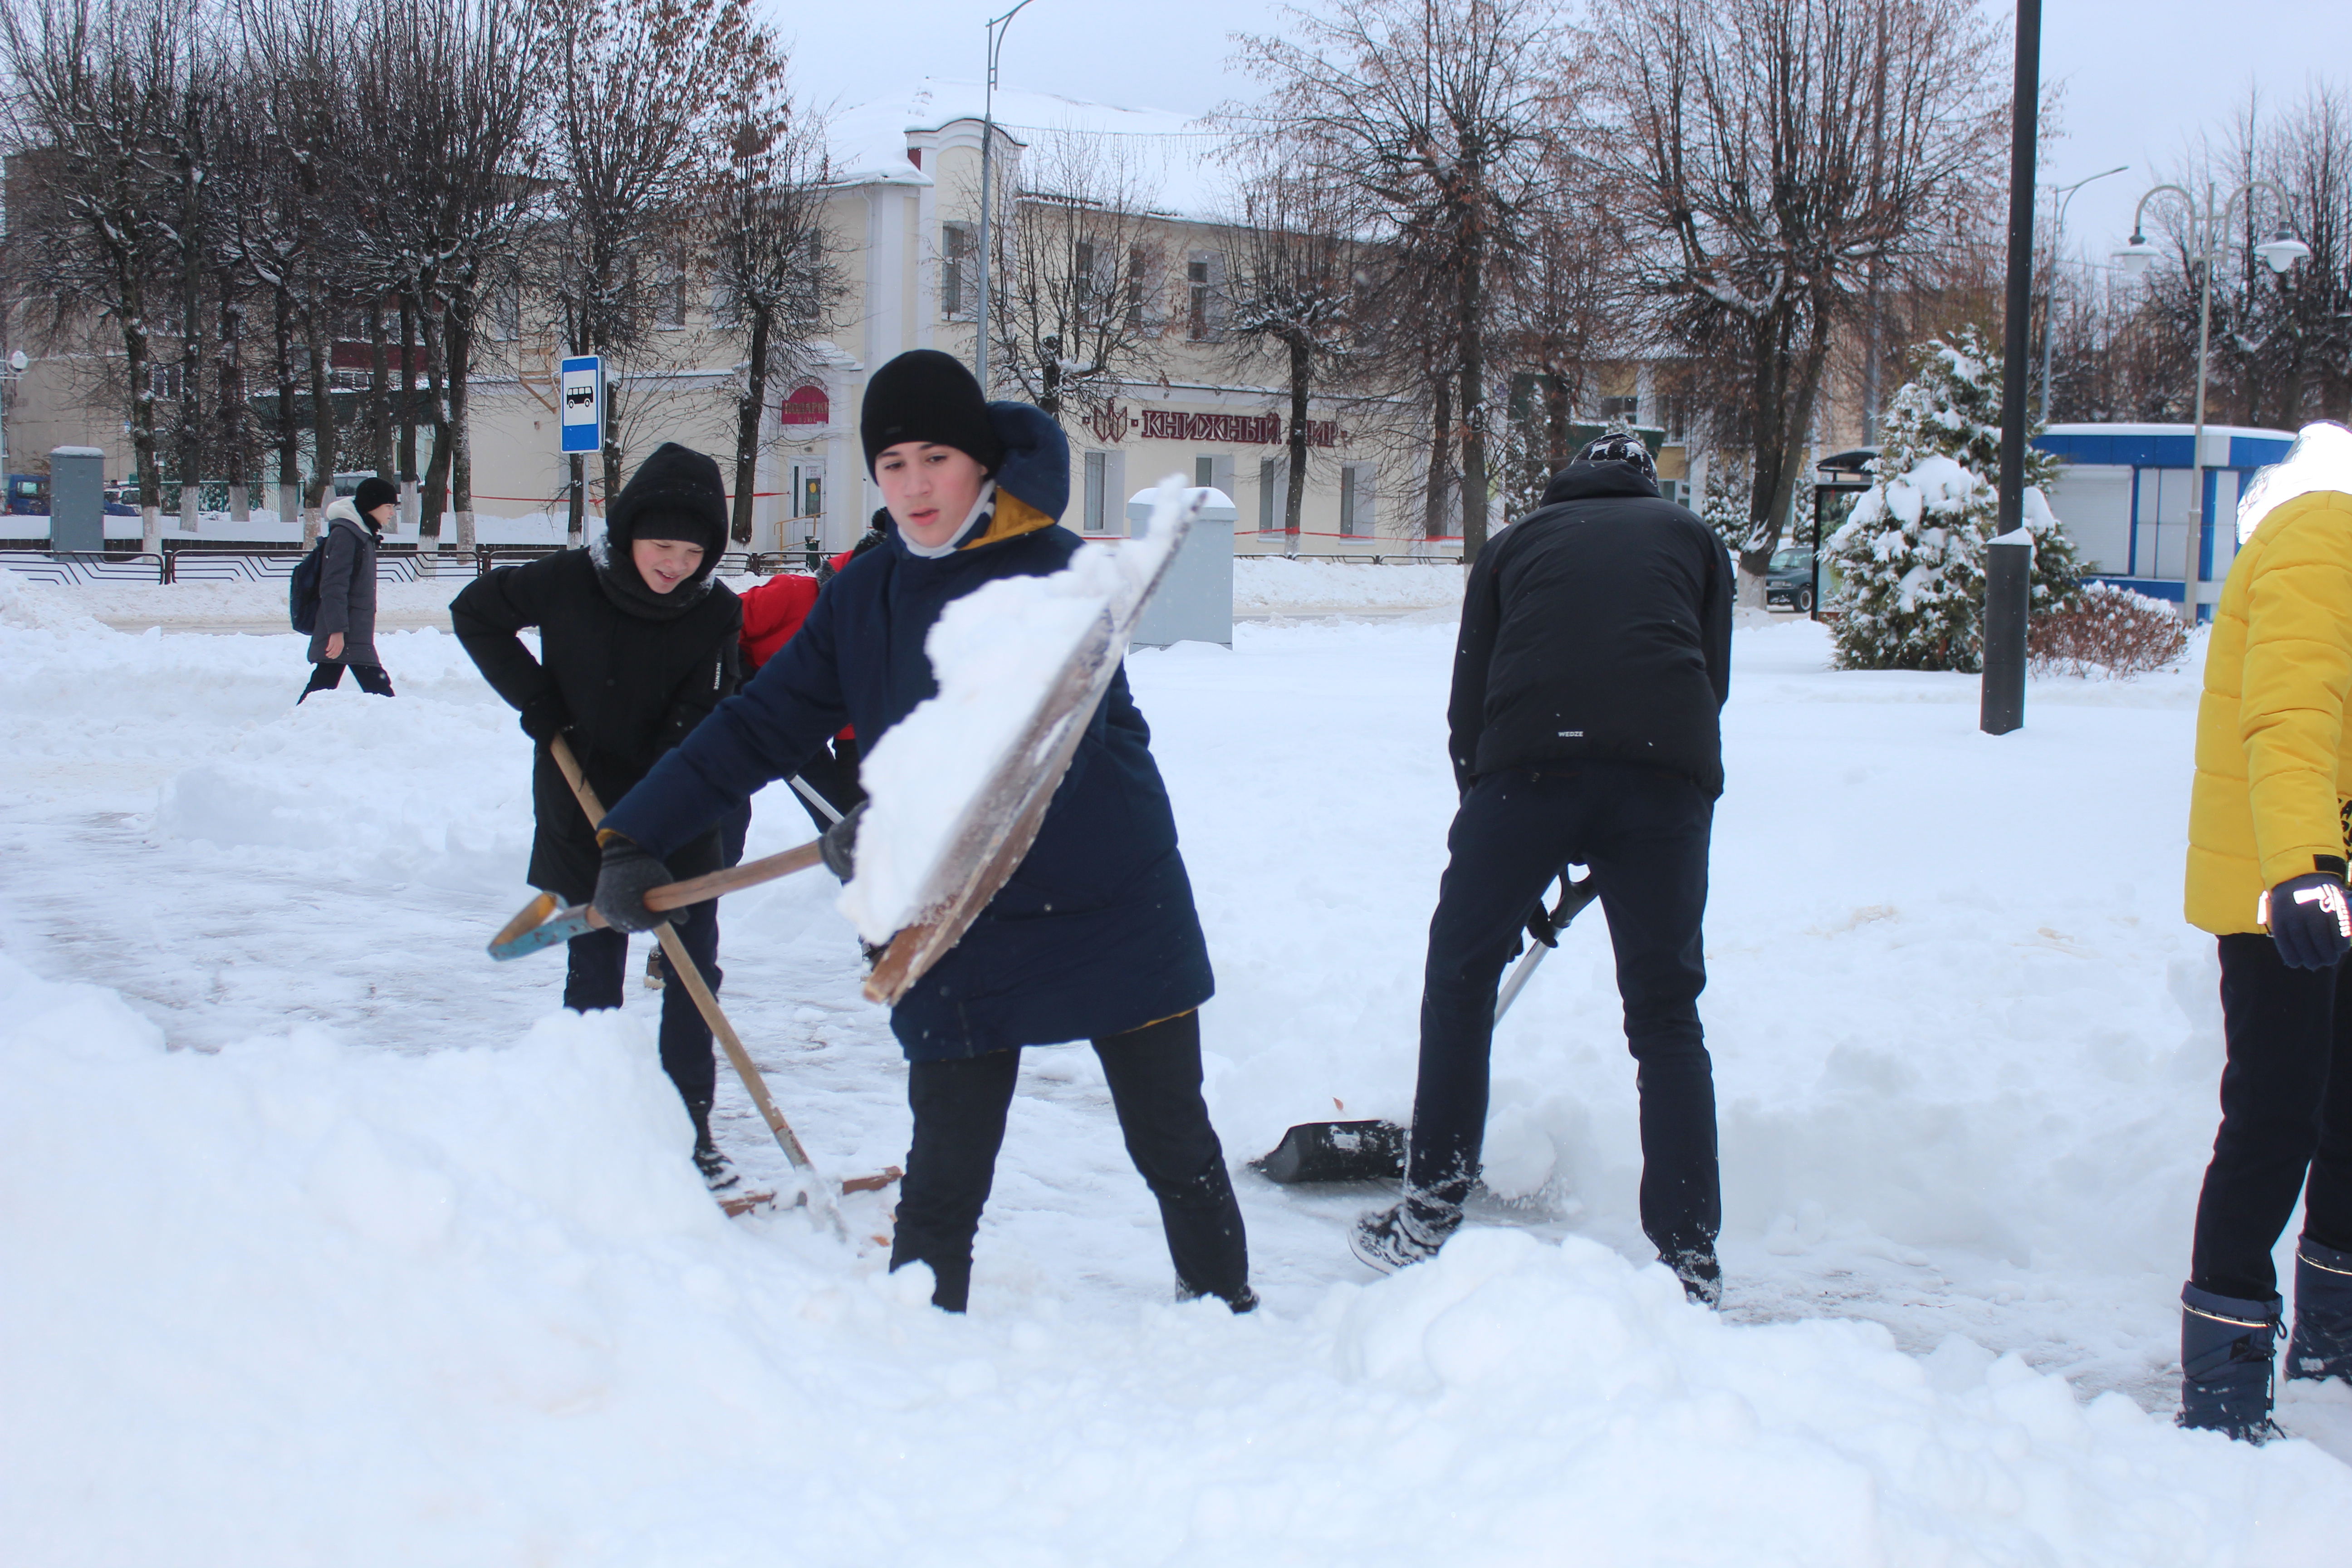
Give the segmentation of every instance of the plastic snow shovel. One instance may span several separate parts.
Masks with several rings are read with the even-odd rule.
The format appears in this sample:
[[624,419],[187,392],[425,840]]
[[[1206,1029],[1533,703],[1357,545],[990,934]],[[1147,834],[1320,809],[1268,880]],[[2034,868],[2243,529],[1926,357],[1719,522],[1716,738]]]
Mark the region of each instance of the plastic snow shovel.
[[[674,976],[688,990],[793,1169],[803,1176],[802,1198],[845,1242],[849,1237],[834,1184],[819,1172],[770,1095],[765,1081],[671,924],[667,920],[654,928]],[[818,846],[813,843],[784,854],[654,889],[646,897],[647,906],[658,910],[676,909],[710,898],[733,888],[754,885],[816,863]],[[593,825],[602,820],[605,812],[565,739],[559,734],[551,742],[551,753]],[[742,876],[764,867],[775,867],[756,876]],[[774,865],[803,857],[793,865]]]
[[[1278,1185],[1401,1180],[1406,1168],[1407,1130],[1389,1121],[1369,1120],[1303,1123],[1290,1127],[1273,1151],[1248,1164]],[[1560,900],[1544,919],[1553,942],[1537,941],[1517,963],[1498,992],[1494,1021],[1498,1024],[1570,923],[1597,896],[1591,874],[1571,882],[1563,871]]]

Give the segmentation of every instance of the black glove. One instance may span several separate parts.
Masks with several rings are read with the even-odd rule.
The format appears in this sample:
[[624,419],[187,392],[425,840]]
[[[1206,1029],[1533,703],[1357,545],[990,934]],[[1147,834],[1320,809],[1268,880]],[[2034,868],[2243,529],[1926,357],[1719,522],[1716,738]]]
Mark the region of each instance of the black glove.
[[551,689],[530,699],[520,710],[520,724],[524,732],[536,742],[545,744],[572,727],[572,720],[560,693]]
[[2285,880],[2264,895],[2262,918],[2272,934],[2282,961],[2292,968],[2315,970],[2333,968],[2352,950],[2352,904],[2347,904],[2346,882],[2330,872],[2314,872]]
[[1524,930],[1528,937],[1547,947],[1557,949],[1558,934],[1554,928],[1550,914],[1539,895],[1524,918]]
[[824,863],[844,884],[854,878],[856,866],[856,845],[860,823],[867,803],[862,800],[821,837],[820,850]]
[[646,906],[645,895],[654,889],[676,880],[662,862],[625,837],[614,833],[604,836],[602,860],[592,903],[611,928],[630,932],[647,931],[666,921],[682,924],[689,917],[688,909],[659,912]]

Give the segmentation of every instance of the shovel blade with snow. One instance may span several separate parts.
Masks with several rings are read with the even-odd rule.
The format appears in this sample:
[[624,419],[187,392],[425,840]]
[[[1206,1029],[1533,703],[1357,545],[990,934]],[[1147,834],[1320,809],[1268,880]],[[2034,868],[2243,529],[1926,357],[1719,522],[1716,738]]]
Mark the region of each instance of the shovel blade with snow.
[[[1315,1184],[1398,1181],[1405,1172],[1407,1130],[1391,1121],[1373,1120],[1311,1122],[1291,1126],[1272,1152],[1249,1162],[1249,1167],[1278,1184]],[[1544,919],[1553,943],[1537,941],[1517,963],[1498,991],[1495,1020],[1498,1024],[1570,923],[1597,896],[1591,875],[1570,881],[1563,871],[1561,899]]]
[[947,892],[892,937],[863,989],[868,1000],[893,1005],[955,944],[1024,860],[1096,710],[1118,671],[1136,624],[1162,583],[1209,494],[1172,475],[1157,493],[1153,513],[1139,537],[1150,540],[1160,555],[1150,575],[1123,598],[1108,604],[1055,672],[1021,731],[974,794],[933,878]]

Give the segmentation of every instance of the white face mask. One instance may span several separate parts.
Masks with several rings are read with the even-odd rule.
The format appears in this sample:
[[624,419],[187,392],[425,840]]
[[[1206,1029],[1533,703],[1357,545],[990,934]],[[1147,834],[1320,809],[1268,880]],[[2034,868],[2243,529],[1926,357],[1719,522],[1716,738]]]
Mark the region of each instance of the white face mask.
[[957,550],[982,520],[992,513],[996,488],[994,480],[990,479],[983,484],[970,511],[961,526],[941,543],[928,546],[919,543],[903,529],[898,530],[899,540],[910,553],[925,558],[940,558]]

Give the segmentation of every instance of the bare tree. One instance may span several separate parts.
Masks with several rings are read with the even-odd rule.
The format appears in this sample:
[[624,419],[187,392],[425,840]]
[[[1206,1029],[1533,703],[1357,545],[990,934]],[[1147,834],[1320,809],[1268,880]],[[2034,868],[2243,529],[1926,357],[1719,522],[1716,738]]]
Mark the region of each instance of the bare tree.
[[111,321],[122,342],[125,408],[139,484],[143,549],[157,550],[161,532],[151,287],[169,245],[159,216],[163,179],[156,154],[179,110],[174,93],[189,36],[188,9],[177,0],[21,0],[0,11],[0,44],[15,91],[9,220],[11,261],[27,298],[46,302],[45,318],[35,324],[55,337],[78,336],[90,321]]
[[1984,204],[1998,193],[2005,79],[1993,33],[1969,0],[1629,0],[1614,28],[1641,36],[1643,47],[1615,52],[1595,78],[1601,112],[1587,137],[1614,184],[1637,241],[1642,284],[1661,307],[1657,325],[1664,340],[1710,360],[1734,389],[1721,414],[1754,456],[1749,531],[1739,561],[1752,594],[1779,540],[1797,487],[1833,338],[1872,281],[1896,287],[1938,248],[1984,219]]
[[1296,552],[1311,454],[1309,409],[1313,398],[1347,376],[1355,363],[1356,237],[1362,220],[1349,189],[1277,163],[1256,171],[1242,184],[1239,219],[1223,228],[1224,329],[1237,371],[1272,355],[1279,359],[1288,389],[1286,490],[1283,513],[1285,532]]
[[360,19],[350,93],[352,108],[367,128],[366,202],[349,231],[352,252],[372,275],[396,279],[418,310],[436,440],[426,488],[425,532],[440,531],[435,470],[446,479],[459,550],[475,548],[468,396],[480,301],[500,275],[534,195],[541,157],[539,71],[545,22],[524,0],[374,0]]
[[738,544],[751,542],[759,455],[771,391],[782,377],[811,369],[809,346],[825,329],[846,286],[839,268],[827,254],[823,212],[829,171],[819,123],[794,115],[779,60],[742,61],[727,99],[736,121],[702,205],[718,329],[741,344],[745,353],[737,412],[730,533]]
[[1242,58],[1271,91],[1265,106],[1225,111],[1226,121],[1287,143],[1320,177],[1364,191],[1395,254],[1394,275],[1444,312],[1447,328],[1428,337],[1449,346],[1458,439],[1464,557],[1474,558],[1485,541],[1490,492],[1489,362],[1494,281],[1510,268],[1525,215],[1547,185],[1559,43],[1553,0],[1339,0],[1327,15],[1286,10],[1290,37],[1244,37]]
[[[1193,339],[1212,340],[1223,330],[1213,289],[1195,302],[1189,275],[1171,283],[1158,226],[1149,216],[1159,195],[1139,163],[1118,139],[1080,131],[1040,133],[1018,163],[1019,190],[1007,216],[992,232],[991,377],[1054,416],[1094,415],[1108,406],[1123,384],[1153,371],[1160,338],[1176,323]],[[1169,310],[1171,289],[1181,291],[1177,310]]]
[[[662,291],[682,289],[682,232],[702,162],[714,141],[732,134],[716,106],[781,63],[744,0],[534,0],[550,45],[552,135],[549,190],[535,220],[536,281],[555,305],[557,331],[570,354],[603,354],[610,387],[603,442],[603,481],[608,497],[620,488],[625,422],[642,395],[626,373],[652,340]],[[569,537],[579,542],[584,530],[585,464],[577,454],[571,460]]]

